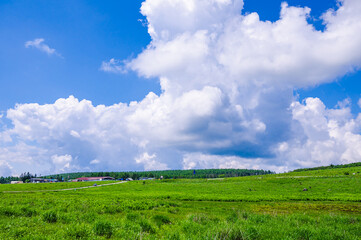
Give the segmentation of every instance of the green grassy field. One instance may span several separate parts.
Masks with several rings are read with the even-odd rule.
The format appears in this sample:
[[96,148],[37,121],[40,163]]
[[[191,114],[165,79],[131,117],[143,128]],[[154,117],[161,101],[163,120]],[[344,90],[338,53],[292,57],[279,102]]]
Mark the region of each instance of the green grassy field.
[[64,191],[46,191],[81,187],[93,185],[93,182],[81,183],[55,183],[8,185],[0,185],[0,239],[361,239],[361,167],[344,168],[285,173],[274,175],[216,179],[196,179],[136,181],[107,186]]

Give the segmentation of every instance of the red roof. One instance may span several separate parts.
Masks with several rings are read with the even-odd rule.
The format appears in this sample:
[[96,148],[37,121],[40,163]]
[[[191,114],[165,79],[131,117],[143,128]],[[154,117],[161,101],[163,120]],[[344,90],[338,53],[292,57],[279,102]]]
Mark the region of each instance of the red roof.
[[115,179],[111,177],[80,177],[82,178],[77,178],[77,180],[84,181],[98,180],[109,179]]

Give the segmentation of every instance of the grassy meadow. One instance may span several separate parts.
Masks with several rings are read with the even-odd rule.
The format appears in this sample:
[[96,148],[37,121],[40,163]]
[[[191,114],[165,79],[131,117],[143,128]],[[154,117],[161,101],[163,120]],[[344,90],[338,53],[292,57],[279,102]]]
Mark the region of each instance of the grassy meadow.
[[135,181],[106,186],[60,191],[48,191],[90,186],[95,182],[69,183],[54,183],[7,185],[0,185],[0,239],[361,239],[361,167],[329,169],[287,173],[274,175],[210,179],[186,179]]

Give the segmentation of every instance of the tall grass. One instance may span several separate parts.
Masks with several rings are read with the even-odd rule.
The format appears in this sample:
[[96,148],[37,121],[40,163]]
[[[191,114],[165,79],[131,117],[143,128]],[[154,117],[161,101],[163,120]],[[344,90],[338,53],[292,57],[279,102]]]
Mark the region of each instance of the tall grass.
[[[150,181],[145,184],[137,182],[74,191],[48,192],[0,193],[0,239],[361,239],[361,201],[360,176],[352,174],[352,170],[349,175],[335,176],[315,176],[298,178],[289,174],[224,179],[219,181],[209,181],[204,179],[184,180]],[[25,184],[21,186],[0,186],[0,191],[42,188],[31,184]],[[56,184],[44,184],[46,189],[60,189]],[[66,188],[70,186],[83,186],[71,183],[61,185]],[[306,187],[308,191],[302,191]]]

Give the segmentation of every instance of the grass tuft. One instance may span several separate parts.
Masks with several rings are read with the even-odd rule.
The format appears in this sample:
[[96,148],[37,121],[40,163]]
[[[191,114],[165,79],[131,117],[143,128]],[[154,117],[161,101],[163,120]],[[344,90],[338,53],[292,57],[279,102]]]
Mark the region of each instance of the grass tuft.
[[42,214],[44,215],[42,215],[43,221],[50,223],[54,223],[57,222],[58,218],[58,216],[57,212],[51,210],[49,211],[48,211]]
[[96,235],[100,236],[104,236],[110,238],[112,236],[113,232],[113,228],[112,224],[108,221],[104,220],[98,220],[94,225],[94,231]]

